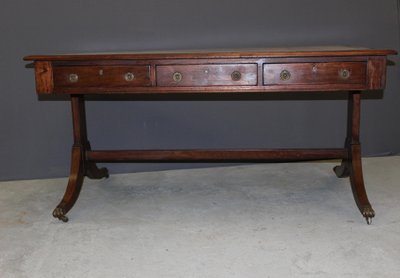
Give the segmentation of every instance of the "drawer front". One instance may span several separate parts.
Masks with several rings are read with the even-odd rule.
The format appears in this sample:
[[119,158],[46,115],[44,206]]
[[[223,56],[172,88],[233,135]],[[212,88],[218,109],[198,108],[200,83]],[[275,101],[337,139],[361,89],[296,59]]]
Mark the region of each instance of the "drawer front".
[[157,66],[156,73],[157,86],[166,86],[170,87],[185,86],[196,86],[200,87],[205,86],[246,86],[257,85],[257,64],[203,64],[199,65],[163,65]]
[[298,85],[305,84],[309,85],[336,84],[357,84],[362,85],[366,84],[366,62],[327,62],[325,63],[298,63],[276,64],[264,64],[263,69],[263,80],[264,85]]
[[101,87],[112,88],[149,86],[151,85],[150,78],[150,67],[146,65],[136,65],[134,66],[58,66],[54,67],[54,84],[55,88],[80,88]]

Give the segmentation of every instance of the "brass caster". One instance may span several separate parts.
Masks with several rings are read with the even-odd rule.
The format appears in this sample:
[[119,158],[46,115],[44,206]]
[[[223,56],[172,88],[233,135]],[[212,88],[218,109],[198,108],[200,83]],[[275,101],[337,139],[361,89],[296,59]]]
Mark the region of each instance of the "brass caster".
[[362,212],[362,214],[366,220],[368,225],[370,225],[372,223],[372,219],[375,215],[375,214],[374,210],[370,207],[365,207]]
[[52,212],[53,217],[57,218],[62,221],[64,222],[68,222],[69,219],[68,218],[65,214],[63,209],[58,207],[55,210],[54,208],[53,214]]

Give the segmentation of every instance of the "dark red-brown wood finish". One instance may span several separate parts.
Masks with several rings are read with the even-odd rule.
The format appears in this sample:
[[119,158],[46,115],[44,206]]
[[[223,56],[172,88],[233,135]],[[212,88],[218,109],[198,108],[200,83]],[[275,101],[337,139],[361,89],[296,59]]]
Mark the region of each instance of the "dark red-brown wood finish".
[[[74,136],[70,177],[64,197],[53,213],[54,217],[67,222],[66,214],[72,208],[78,197],[85,176],[92,178],[108,177],[108,171],[104,168],[98,169],[95,162],[106,162],[235,161],[259,162],[268,161],[290,161],[328,159],[342,159],[342,164],[334,169],[338,177],[350,177],[353,194],[358,208],[369,224],[375,214],[368,200],[363,179],[361,160],[361,147],[359,139],[361,91],[384,89],[386,77],[386,56],[398,54],[392,50],[378,50],[363,48],[327,46],[329,47],[313,47],[270,49],[201,51],[177,51],[54,55],[38,55],[24,57],[28,61],[34,61],[35,69],[36,90],[39,95],[69,94],[71,99]],[[107,95],[130,94],[240,93],[297,92],[299,91],[349,91],[348,133],[344,148],[306,149],[252,149],[194,150],[91,150],[86,131],[84,96],[91,94]]]

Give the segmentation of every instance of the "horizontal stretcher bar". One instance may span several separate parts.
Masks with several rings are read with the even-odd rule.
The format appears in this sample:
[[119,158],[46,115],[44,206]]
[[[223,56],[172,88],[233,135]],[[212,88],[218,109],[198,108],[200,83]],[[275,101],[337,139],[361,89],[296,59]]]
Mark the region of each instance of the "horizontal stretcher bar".
[[347,159],[349,155],[347,150],[343,148],[328,148],[326,149],[229,149],[191,150],[95,150],[86,152],[86,160],[96,162],[245,162],[290,161],[300,161],[330,159]]

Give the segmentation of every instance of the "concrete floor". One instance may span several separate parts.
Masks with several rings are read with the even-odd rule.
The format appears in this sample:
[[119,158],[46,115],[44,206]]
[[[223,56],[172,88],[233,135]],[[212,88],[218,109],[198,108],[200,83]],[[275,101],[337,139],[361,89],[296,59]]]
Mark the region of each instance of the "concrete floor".
[[365,158],[363,162],[367,192],[377,214],[369,227],[355,207],[348,179],[337,179],[332,172],[333,162],[315,163],[262,164],[214,168],[113,175],[108,179],[97,181],[86,179],[79,201],[69,214],[70,222],[63,223],[51,217],[51,212],[63,194],[67,179],[57,179],[0,182],[0,278],[17,277],[41,278],[52,277],[127,277],[204,278],[329,277],[400,277],[400,157]]

